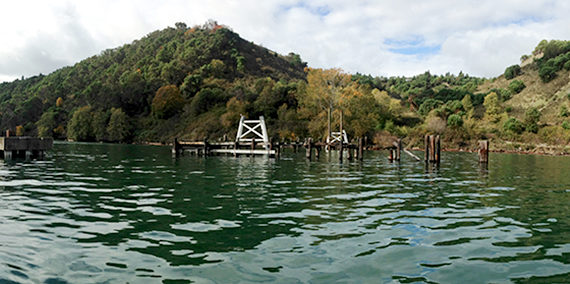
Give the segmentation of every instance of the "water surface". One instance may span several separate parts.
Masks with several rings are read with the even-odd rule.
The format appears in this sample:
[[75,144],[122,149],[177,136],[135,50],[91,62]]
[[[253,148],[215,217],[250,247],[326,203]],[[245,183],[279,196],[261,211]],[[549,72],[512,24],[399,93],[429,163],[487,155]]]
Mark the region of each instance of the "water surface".
[[479,167],[475,153],[442,153],[441,167],[428,167],[405,157],[401,163],[389,163],[384,152],[368,152],[364,161],[339,164],[336,154],[324,155],[317,161],[307,161],[302,153],[285,152],[281,159],[188,156],[172,159],[169,147],[93,144],[56,144],[44,161],[0,161],[0,283],[235,283],[239,282],[312,283],[455,283],[568,282],[570,278],[570,158],[498,154],[491,154],[488,169]]

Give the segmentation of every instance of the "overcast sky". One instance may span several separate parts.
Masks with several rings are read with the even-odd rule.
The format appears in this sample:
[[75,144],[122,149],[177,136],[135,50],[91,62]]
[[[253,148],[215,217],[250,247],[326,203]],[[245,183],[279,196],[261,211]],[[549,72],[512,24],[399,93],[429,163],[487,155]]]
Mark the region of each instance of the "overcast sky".
[[570,40],[570,1],[554,0],[510,1],[488,0],[467,1],[453,0],[382,1],[332,0],[297,1],[291,0],[224,0],[218,1],[198,0],[151,0],[123,1],[119,0],[73,1],[58,0],[40,1],[19,0],[15,1],[2,1],[0,12],[0,82],[40,74],[48,74],[58,69],[99,53],[105,49],[117,47],[140,38],[153,31],[172,26],[177,22],[184,22],[191,26],[213,19],[230,27],[242,37],[283,54],[295,51],[312,67],[339,67],[350,73],[357,72],[382,76],[415,75],[429,70],[433,74],[456,73],[460,71],[476,76],[493,77],[502,73],[507,66],[518,63],[521,55],[530,53],[541,39],[559,39]]

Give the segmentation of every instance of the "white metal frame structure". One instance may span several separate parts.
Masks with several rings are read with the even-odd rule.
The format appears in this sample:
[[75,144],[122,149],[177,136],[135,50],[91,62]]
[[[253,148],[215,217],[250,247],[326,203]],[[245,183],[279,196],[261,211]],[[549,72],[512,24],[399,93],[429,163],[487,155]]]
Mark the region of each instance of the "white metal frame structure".
[[[343,140],[342,142],[346,144],[348,144],[349,143],[347,135],[345,130],[343,130],[341,136],[341,132],[331,132],[331,136],[333,137],[328,137],[327,138],[327,144],[329,144],[329,145],[338,141],[339,142],[341,142],[341,138]],[[331,139],[331,138],[332,138],[332,142]]]
[[[250,142],[254,139],[259,139],[263,141],[264,147],[267,150],[269,150],[269,141],[268,134],[264,118],[264,117],[260,115],[259,120],[245,120],[245,117],[242,115],[240,119],[239,126],[236,138],[236,142]],[[261,133],[257,130],[261,129]]]

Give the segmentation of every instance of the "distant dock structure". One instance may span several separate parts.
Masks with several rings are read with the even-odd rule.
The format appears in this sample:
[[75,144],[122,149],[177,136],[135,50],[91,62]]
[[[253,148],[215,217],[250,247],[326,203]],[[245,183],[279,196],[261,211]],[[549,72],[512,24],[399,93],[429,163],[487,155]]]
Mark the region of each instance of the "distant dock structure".
[[224,154],[237,156],[242,155],[265,155],[271,157],[278,155],[278,151],[273,148],[274,144],[269,141],[266,125],[262,115],[258,120],[246,120],[244,116],[241,116],[238,131],[235,142],[218,142],[210,143],[206,140],[202,141],[186,142],[175,140],[173,144],[172,153],[177,156],[186,151],[200,155],[207,155]]
[[5,160],[10,160],[16,158],[42,158],[45,156],[45,152],[49,150],[53,147],[53,138],[43,138],[20,136],[11,136],[10,131],[6,131],[6,137],[0,137],[0,153],[1,157]]

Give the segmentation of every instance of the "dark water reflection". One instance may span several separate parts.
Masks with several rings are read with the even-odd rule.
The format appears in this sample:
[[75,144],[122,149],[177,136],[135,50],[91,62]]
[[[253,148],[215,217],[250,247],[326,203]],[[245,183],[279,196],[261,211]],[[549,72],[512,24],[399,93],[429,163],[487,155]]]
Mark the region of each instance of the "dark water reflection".
[[171,159],[168,147],[86,144],[58,144],[45,161],[0,162],[0,283],[156,283],[195,281],[201,283],[255,282],[306,283],[351,282],[355,283],[418,282],[443,283],[567,282],[570,277],[570,219],[568,215],[570,196],[570,158],[492,154],[488,168],[480,167],[474,154],[444,153],[439,168],[405,159],[399,164],[387,163],[384,153],[368,153],[365,161],[339,164],[336,156],[323,155],[319,161],[306,162],[302,154],[285,153],[283,159],[216,157]]

